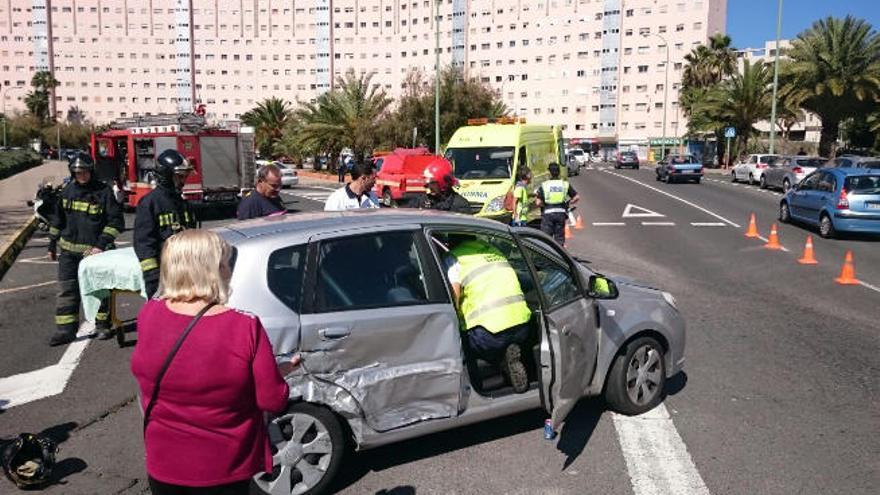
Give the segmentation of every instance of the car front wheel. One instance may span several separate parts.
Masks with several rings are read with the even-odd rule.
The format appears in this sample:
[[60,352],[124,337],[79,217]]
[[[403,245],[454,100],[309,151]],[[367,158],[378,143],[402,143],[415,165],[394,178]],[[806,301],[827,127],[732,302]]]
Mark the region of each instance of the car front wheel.
[[332,412],[322,407],[300,402],[290,406],[286,412],[271,420],[268,427],[269,440],[273,457],[273,472],[255,475],[254,483],[261,493],[271,495],[312,495],[326,492],[330,484],[340,468],[346,447],[342,426]]
[[820,218],[819,227],[819,231],[820,235],[824,238],[831,238],[835,237],[836,232],[832,220],[828,214],[823,213]]
[[754,185],[755,183],[754,177],[752,173],[749,173],[748,180],[749,185]]
[[605,399],[610,408],[619,413],[629,415],[641,414],[655,407],[663,399],[666,376],[663,349],[653,337],[640,337],[627,344],[617,356],[606,379]]

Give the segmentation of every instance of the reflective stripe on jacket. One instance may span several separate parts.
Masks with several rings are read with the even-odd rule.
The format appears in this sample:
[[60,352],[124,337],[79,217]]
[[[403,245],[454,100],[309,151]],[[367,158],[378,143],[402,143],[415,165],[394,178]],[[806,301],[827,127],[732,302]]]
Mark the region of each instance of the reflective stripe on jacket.
[[544,213],[566,213],[569,188],[569,181],[558,179],[544,181],[541,186],[544,198]]

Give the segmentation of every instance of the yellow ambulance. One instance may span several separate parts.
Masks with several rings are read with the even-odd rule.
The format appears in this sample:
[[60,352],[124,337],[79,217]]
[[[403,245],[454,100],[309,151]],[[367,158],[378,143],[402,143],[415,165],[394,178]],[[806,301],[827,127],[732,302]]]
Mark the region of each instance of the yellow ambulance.
[[[564,159],[562,132],[557,126],[525,123],[525,119],[510,118],[498,118],[493,124],[486,119],[473,119],[454,133],[447,146],[445,156],[453,164],[455,175],[459,182],[458,192],[469,201],[475,215],[498,220],[506,223],[510,221],[512,214],[514,185],[522,170],[528,169],[533,177],[528,191],[532,196],[534,191],[545,180],[549,178],[548,165],[554,162],[560,164],[563,176],[566,170]],[[528,218],[533,219],[540,215],[531,200],[532,208]]]

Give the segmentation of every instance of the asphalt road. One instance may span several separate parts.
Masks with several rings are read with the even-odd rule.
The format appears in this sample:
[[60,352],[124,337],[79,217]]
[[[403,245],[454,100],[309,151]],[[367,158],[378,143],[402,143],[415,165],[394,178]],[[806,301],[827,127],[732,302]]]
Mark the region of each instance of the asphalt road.
[[[583,199],[579,208],[586,226],[569,241],[569,249],[590,260],[598,271],[632,277],[674,293],[689,326],[685,372],[669,385],[665,406],[698,474],[711,494],[874,493],[880,480],[880,408],[877,379],[880,368],[880,293],[865,286],[841,286],[834,283],[847,248],[854,252],[858,279],[880,288],[880,243],[873,239],[824,240],[815,235],[817,267],[796,264],[807,230],[797,226],[780,226],[780,239],[789,252],[767,251],[760,241],[743,237],[749,214],[755,212],[763,236],[775,218],[779,196],[753,187],[730,185],[727,177],[709,176],[701,185],[655,183],[652,170],[615,171],[599,166],[572,180]],[[357,454],[349,459],[337,488],[344,493],[465,493],[614,494],[645,493],[632,478],[636,458],[621,445],[620,428],[598,400],[585,400],[572,413],[557,442],[546,442],[541,435],[543,413],[534,411]],[[47,431],[61,442],[59,483],[44,490],[49,494],[145,493],[140,421],[128,367],[131,348],[118,349],[113,342],[90,342],[62,394],[0,411],[0,437],[23,431]],[[0,345],[6,352],[0,366],[0,378],[58,363],[65,349],[49,349],[44,342],[52,330],[54,265],[39,258],[45,253],[45,239],[37,235],[0,284]],[[290,207],[305,211],[320,208],[329,188],[297,188],[284,194]],[[12,489],[0,480],[0,493]]]

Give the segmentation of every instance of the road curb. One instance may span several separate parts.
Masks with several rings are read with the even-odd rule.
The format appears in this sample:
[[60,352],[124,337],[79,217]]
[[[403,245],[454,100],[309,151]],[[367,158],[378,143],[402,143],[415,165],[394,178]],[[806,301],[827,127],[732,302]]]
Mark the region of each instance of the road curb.
[[6,239],[0,247],[0,281],[3,278],[7,270],[11,267],[15,260],[30,238],[36,228],[36,216],[31,216],[17,231]]

